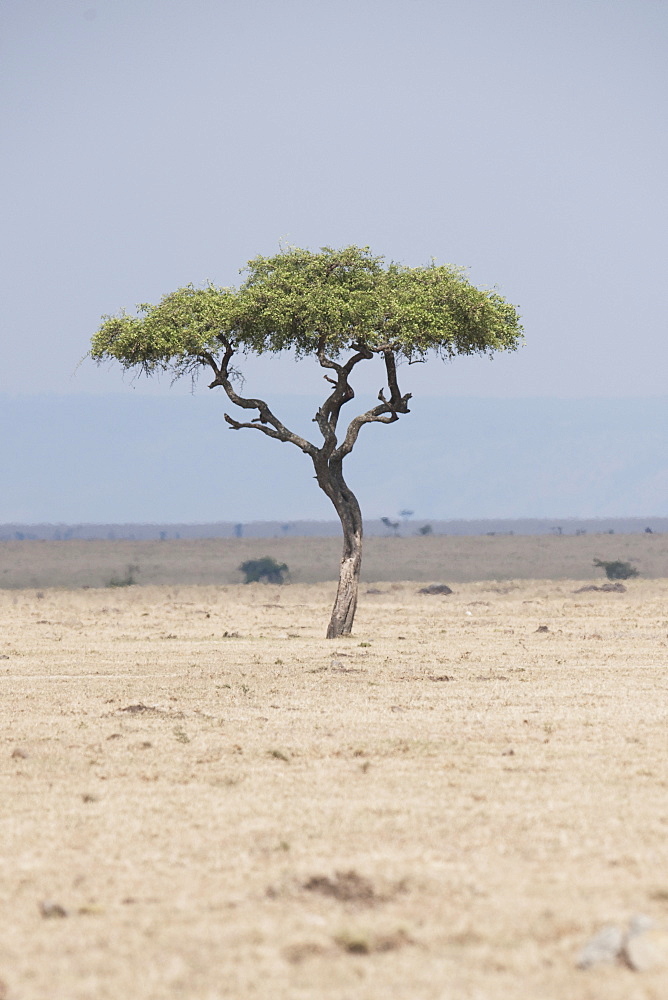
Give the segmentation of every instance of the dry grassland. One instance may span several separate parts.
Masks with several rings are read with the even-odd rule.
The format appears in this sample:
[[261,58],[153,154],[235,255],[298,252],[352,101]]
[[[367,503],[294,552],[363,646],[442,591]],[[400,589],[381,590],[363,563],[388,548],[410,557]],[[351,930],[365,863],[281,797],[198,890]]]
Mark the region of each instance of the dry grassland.
[[333,585],[153,587],[76,591],[0,591],[1,783],[0,995],[7,1000],[248,1000],[385,1000],[663,1000],[668,994],[668,969],[660,965],[641,973],[610,962],[583,972],[574,966],[578,950],[601,925],[643,913],[668,928],[668,580],[629,582],[627,593],[574,593],[575,582],[474,583],[459,585],[451,597],[418,596],[416,584],[385,584],[362,597],[354,639],[323,640]]
[[[268,555],[289,566],[293,583],[307,584],[334,580],[338,575],[341,550],[341,538],[308,538],[210,539],[153,541],[26,541],[0,542],[0,588],[81,587],[103,587],[127,575],[128,566],[136,567],[134,575],[138,584],[176,584],[225,585],[244,581],[238,567],[243,561]],[[668,578],[668,534],[589,535],[581,536],[441,536],[394,538],[370,537],[365,540],[362,574],[364,581],[421,581],[468,582],[484,580],[543,579],[587,580],[594,574],[593,559],[631,561],[645,578]]]

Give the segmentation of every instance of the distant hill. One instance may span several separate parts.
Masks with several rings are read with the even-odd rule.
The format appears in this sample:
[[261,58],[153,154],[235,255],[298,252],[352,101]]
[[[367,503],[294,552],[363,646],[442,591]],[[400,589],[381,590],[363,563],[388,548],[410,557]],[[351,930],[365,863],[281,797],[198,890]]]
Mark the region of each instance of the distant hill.
[[[302,521],[332,522],[332,508],[316,486],[308,459],[295,449],[249,431],[233,432],[224,424],[223,413],[231,408],[220,393],[201,391],[194,395],[142,396],[129,387],[126,395],[0,396],[0,521],[2,534],[25,530],[20,525],[62,524],[61,533],[81,524],[105,525],[110,532],[125,524],[151,524],[169,532],[190,525],[273,523],[274,527]],[[547,520],[547,531],[569,518],[640,518],[639,524],[668,516],[668,396],[654,399],[518,399],[512,400],[415,398],[411,413],[393,425],[365,427],[347,466],[348,479],[360,500],[370,528],[383,515],[396,522],[399,510],[413,510],[412,530],[430,521]],[[302,397],[275,398],[275,412],[300,432],[318,437],[312,419],[319,400]],[[351,403],[351,415],[373,401],[361,399]],[[525,530],[482,526],[487,530]]]

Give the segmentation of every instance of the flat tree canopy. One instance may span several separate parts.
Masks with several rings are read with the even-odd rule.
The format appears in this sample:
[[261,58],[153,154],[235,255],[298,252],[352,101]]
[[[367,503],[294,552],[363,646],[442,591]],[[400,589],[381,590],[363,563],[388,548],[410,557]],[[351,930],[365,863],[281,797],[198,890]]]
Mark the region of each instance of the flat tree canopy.
[[[342,461],[353,448],[363,425],[371,422],[392,423],[408,411],[409,394],[400,394],[397,375],[397,361],[422,362],[432,353],[445,358],[515,349],[522,340],[517,310],[497,292],[472,286],[462,268],[435,264],[415,268],[389,263],[364,248],[352,246],[341,249],[323,248],[317,252],[290,247],[271,257],[258,256],[247,264],[245,280],[238,289],[188,285],[165,296],[157,305],[140,304],[136,315],[106,316],[92,341],[91,356],[98,362],[112,359],[146,374],[168,370],[176,377],[208,367],[215,376],[209,387],[222,387],[231,401],[242,409],[258,411],[255,419],[243,423],[226,413],[225,418],[232,429],[251,428],[282,441],[292,442],[313,460],[318,483],[335,506],[342,523],[344,546],[337,597],[328,632],[329,637],[350,633],[354,617],[361,560],[362,520],[359,505],[342,476]],[[233,384],[240,371],[232,365],[240,355],[276,353],[292,349],[298,357],[314,356],[325,371],[330,393],[314,417],[323,439],[317,446],[286,428],[263,400],[238,395]],[[351,420],[342,437],[337,431],[342,406],[355,397],[349,380],[357,363],[382,358],[387,389],[379,392],[378,405]]]

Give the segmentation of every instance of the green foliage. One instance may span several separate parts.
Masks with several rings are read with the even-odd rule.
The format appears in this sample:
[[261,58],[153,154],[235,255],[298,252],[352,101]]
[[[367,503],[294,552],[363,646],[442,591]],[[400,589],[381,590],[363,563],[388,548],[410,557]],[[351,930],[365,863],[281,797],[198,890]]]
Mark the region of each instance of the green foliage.
[[318,253],[290,247],[271,257],[257,256],[247,264],[245,280],[239,289],[185,286],[164,297],[157,305],[141,304],[136,315],[106,316],[92,340],[91,355],[97,362],[113,358],[127,368],[137,367],[148,373],[158,369],[171,369],[177,376],[206,363],[206,355],[218,354],[226,343],[242,353],[278,352],[294,348],[298,356],[314,354],[322,347],[331,357],[350,349],[380,350],[387,347],[408,360],[419,360],[432,350],[444,357],[515,349],[521,341],[521,328],[516,309],[493,290],[478,289],[469,282],[461,268],[433,264],[415,269],[392,263],[387,266],[367,248],[352,246],[338,250],[323,247]]
[[280,564],[272,558],[267,556],[254,560],[247,560],[239,566],[239,570],[245,575],[245,583],[260,582],[264,580],[268,583],[280,584],[284,583],[284,574],[288,573],[288,566],[285,564]]
[[431,524],[425,524],[418,529],[418,533],[422,536],[428,536],[433,534],[433,529]]
[[628,562],[618,560],[614,561],[606,561],[595,559],[594,566],[604,570],[607,578],[610,580],[624,580],[639,576],[639,571]]
[[120,361],[125,368],[140,367],[148,374],[157,368],[172,368],[177,375],[198,366],[204,353],[219,351],[221,346],[218,336],[222,332],[229,332],[231,322],[230,318],[235,297],[232,292],[209,285],[199,290],[190,285],[165,296],[157,305],[139,304],[137,317],[123,313],[115,317],[105,317],[92,342],[91,356],[98,361],[108,358]]

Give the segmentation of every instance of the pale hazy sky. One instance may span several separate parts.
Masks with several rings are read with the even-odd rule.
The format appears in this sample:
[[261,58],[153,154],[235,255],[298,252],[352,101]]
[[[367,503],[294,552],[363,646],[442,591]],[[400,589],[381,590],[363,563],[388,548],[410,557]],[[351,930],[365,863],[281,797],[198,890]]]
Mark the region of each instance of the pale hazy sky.
[[[646,396],[666,394],[668,347],[664,299],[668,247],[666,101],[668,90],[668,3],[661,0],[108,0],[4,0],[0,14],[3,153],[0,168],[3,240],[1,393],[189,392],[189,385],[130,386],[115,369],[97,370],[89,361],[72,374],[102,314],[154,299],[186,282],[236,283],[248,257],[275,252],[281,239],[308,247],[357,243],[410,265],[436,260],[468,265],[476,283],[497,286],[522,312],[528,342],[522,352],[495,360],[463,359],[445,369],[437,362],[404,372],[405,389],[434,395],[503,396]],[[317,371],[271,360],[252,367],[249,392],[317,392]],[[377,390],[378,374],[366,379]]]

